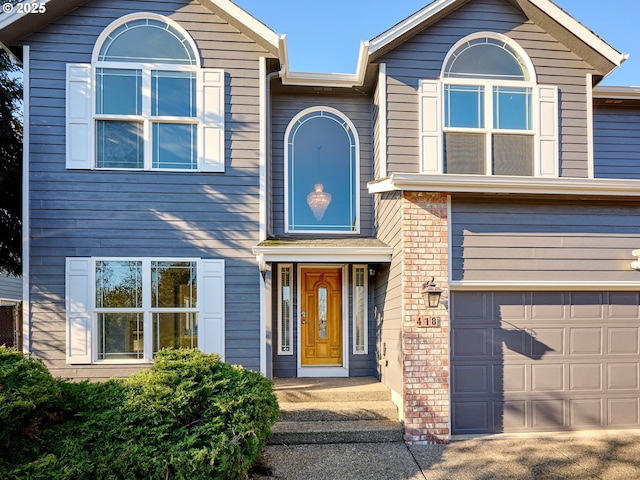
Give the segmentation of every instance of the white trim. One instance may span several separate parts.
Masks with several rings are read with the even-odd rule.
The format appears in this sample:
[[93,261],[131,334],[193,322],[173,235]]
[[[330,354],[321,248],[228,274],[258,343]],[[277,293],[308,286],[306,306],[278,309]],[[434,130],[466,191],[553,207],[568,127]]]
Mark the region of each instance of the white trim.
[[272,30],[263,23],[258,20],[246,11],[229,0],[206,0],[205,4],[208,2],[225,11],[227,15],[231,16],[239,22],[264,40],[274,48],[278,48],[279,35]]
[[554,178],[469,175],[448,174],[444,175],[409,174],[394,174],[378,182],[369,182],[368,187],[369,193],[383,193],[397,190],[410,191],[423,191],[469,193],[505,193],[528,194],[620,196],[640,197],[640,180],[596,179],[584,179],[564,177]]
[[[548,0],[527,0],[532,4],[548,15],[580,40],[588,45],[613,64],[619,66],[627,59],[628,55],[621,54],[561,9]],[[437,0],[376,37],[370,41],[369,54],[372,55],[394,41],[409,33],[426,21],[436,16],[441,12],[457,3],[464,4],[465,0]]]
[[[298,346],[296,354],[297,358],[297,377],[349,377],[349,331],[348,326],[349,322],[348,295],[348,266],[345,264],[324,264],[320,265],[316,264],[297,264],[297,303],[298,307],[297,312],[297,344]],[[328,367],[302,366],[301,361],[301,297],[301,286],[302,278],[301,271],[303,268],[308,269],[325,269],[338,268],[342,270],[342,333],[343,361],[342,366]]]
[[[368,310],[369,296],[368,273],[368,266],[365,264],[354,264],[352,268],[352,322],[353,326],[352,330],[353,346],[352,353],[355,355],[365,355],[369,353],[369,343],[368,339],[369,333],[369,314]],[[356,322],[358,307],[356,303],[356,287],[357,269],[363,269],[364,306],[363,310],[364,324],[363,333],[364,337],[363,339],[364,343],[362,352],[357,350],[356,339],[356,331],[357,327]]]
[[23,353],[30,353],[31,332],[30,277],[30,204],[29,200],[30,192],[30,46],[23,46],[23,160],[22,171],[23,175],[22,184],[22,266],[22,336]]
[[[276,332],[277,338],[277,350],[276,352],[278,356],[290,356],[294,355],[295,346],[294,341],[294,337],[293,324],[295,320],[293,314],[293,303],[294,273],[293,264],[289,263],[287,264],[278,264],[277,273],[277,278],[275,283],[277,290],[277,328]],[[288,351],[283,350],[282,339],[283,326],[282,323],[283,317],[282,300],[282,289],[283,285],[282,280],[282,272],[285,268],[289,269],[289,284],[290,294],[289,317],[290,321],[289,330],[289,338],[291,343]]]
[[[462,79],[458,77],[445,77],[445,69],[448,65],[451,58],[460,46],[471,41],[484,38],[489,38],[497,40],[510,46],[520,56],[524,63],[530,78],[523,81],[516,81],[518,85],[528,82],[533,84],[537,83],[537,79],[535,67],[529,56],[523,48],[513,39],[505,35],[490,31],[481,31],[466,36],[455,43],[449,50],[442,64],[440,75],[440,79],[458,83],[457,81]],[[496,79],[491,81],[502,84],[505,80]],[[470,80],[475,84],[476,80]]]
[[593,94],[593,74],[586,74],[586,86],[587,130],[587,149],[588,171],[588,178],[592,179],[595,178],[595,169],[594,146],[594,117]]
[[268,105],[269,99],[267,96],[266,58],[260,56],[259,63],[259,107],[260,111],[259,120],[259,241],[264,241],[267,237],[267,205],[268,201],[267,188],[267,151],[268,147],[267,142],[268,133],[267,126]]
[[[99,53],[105,41],[115,29],[128,22],[136,20],[145,20],[150,19],[165,23],[174,28],[183,35],[192,51],[196,64],[189,67],[201,67],[199,51],[195,42],[191,36],[180,24],[169,18],[159,14],[148,12],[135,12],[137,13],[128,14],[118,18],[105,27],[100,34],[94,45],[91,62],[93,64],[102,63],[106,64],[111,62],[99,62],[98,57]],[[128,64],[130,69],[140,63],[134,62]]]
[[386,63],[379,64],[378,85],[378,115],[379,137],[379,178],[383,178],[387,176],[388,168],[388,150],[387,97],[387,86]]
[[455,281],[450,283],[450,290],[455,291],[519,291],[523,290],[542,291],[567,291],[571,290],[580,291],[638,291],[640,288],[640,278],[635,282],[582,281],[584,282],[568,281]]
[[[287,126],[284,137],[284,229],[286,233],[305,234],[303,233],[322,234],[333,234],[356,235],[360,234],[361,213],[360,202],[360,191],[361,187],[360,168],[360,141],[358,133],[354,124],[345,114],[334,108],[326,106],[315,106],[304,109],[293,117]],[[355,194],[354,205],[356,220],[356,230],[327,230],[323,229],[313,230],[289,229],[290,222],[289,187],[289,138],[293,129],[296,125],[299,119],[315,112],[325,112],[333,114],[343,120],[348,126],[353,134],[355,147],[355,154],[354,165],[350,167],[350,173],[354,178],[351,186],[354,190],[351,194]]]
[[311,263],[316,262],[351,263],[355,262],[362,263],[390,263],[393,251],[393,247],[360,247],[356,246],[346,247],[290,246],[281,246],[261,247],[253,247],[253,253],[262,256],[264,262],[286,262],[290,263],[303,262]]

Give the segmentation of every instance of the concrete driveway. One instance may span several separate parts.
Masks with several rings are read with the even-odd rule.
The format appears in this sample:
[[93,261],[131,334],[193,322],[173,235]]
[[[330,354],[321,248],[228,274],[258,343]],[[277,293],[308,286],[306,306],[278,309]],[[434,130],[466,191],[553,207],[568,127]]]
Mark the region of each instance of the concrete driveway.
[[269,446],[265,449],[260,463],[250,476],[252,480],[343,480],[349,479],[366,480],[545,480],[628,480],[640,479],[640,432],[619,431],[614,432],[571,434],[557,434],[545,436],[497,436],[455,441],[448,445],[431,445],[409,446],[400,443]]

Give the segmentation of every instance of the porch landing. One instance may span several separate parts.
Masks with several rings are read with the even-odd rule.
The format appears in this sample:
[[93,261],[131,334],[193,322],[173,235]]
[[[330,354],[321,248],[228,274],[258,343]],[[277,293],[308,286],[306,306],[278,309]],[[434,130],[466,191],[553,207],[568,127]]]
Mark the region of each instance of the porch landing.
[[348,378],[282,378],[274,379],[275,392],[280,406],[280,418],[272,429],[271,444],[365,443],[402,442],[403,426],[398,420],[398,412],[396,406],[392,403],[390,390],[373,377],[350,377]]

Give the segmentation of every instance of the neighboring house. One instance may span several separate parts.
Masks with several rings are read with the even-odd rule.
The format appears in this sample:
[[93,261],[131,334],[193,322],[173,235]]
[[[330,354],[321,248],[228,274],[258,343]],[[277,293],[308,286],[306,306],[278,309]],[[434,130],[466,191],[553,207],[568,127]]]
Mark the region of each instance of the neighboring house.
[[[631,265],[640,242],[640,90],[596,86],[626,58],[548,0],[437,0],[362,46],[356,74],[302,74],[288,71],[286,40],[227,0],[182,1],[48,0],[41,14],[0,14],[0,41],[25,62],[26,237],[25,349],[44,360],[55,376],[98,379],[128,374],[148,365],[158,347],[194,346],[270,376],[375,376],[391,388],[410,442],[441,440],[460,434],[640,427],[640,274]],[[421,295],[430,279],[444,293],[436,307],[427,307]]]
[[0,274],[0,345],[12,346],[18,348],[22,348],[22,323],[19,315],[22,299],[22,278],[6,274]]

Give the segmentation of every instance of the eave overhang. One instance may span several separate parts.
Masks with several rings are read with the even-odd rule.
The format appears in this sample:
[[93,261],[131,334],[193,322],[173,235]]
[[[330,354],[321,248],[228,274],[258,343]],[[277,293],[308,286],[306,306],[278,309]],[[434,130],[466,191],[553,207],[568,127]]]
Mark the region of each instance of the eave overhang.
[[257,257],[260,264],[275,262],[310,263],[363,263],[367,264],[378,263],[389,263],[393,252],[393,248],[374,238],[349,238],[345,239],[289,239],[267,240],[253,247],[253,252]]
[[369,193],[375,194],[396,191],[440,192],[457,193],[521,194],[546,195],[574,195],[597,196],[640,197],[640,180],[604,179],[560,178],[459,175],[452,174],[434,175],[404,173],[395,173],[388,177],[368,184]]
[[[520,10],[535,23],[548,31],[594,66],[604,77],[628,58],[627,54],[620,53],[587,28],[549,0],[508,0],[514,7]],[[369,42],[369,62],[375,61],[383,55],[425,28],[441,19],[450,13],[466,4],[470,0],[436,0],[376,37]]]

